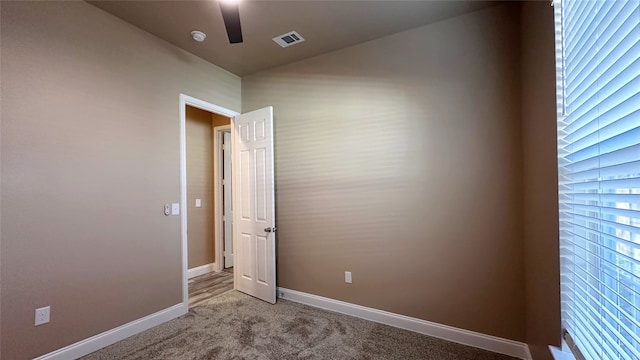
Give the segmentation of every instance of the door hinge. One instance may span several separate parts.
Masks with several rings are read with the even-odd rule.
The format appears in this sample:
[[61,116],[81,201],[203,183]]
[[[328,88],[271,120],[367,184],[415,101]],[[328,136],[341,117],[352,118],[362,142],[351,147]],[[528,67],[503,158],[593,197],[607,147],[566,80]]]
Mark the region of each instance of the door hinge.
[[223,179],[222,181],[222,185],[226,185],[226,181]]

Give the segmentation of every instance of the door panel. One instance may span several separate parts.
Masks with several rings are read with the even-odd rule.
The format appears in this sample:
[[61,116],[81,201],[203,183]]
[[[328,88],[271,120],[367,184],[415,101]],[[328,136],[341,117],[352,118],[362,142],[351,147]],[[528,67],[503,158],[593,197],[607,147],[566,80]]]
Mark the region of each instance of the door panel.
[[265,167],[267,162],[266,157],[266,151],[263,149],[256,149],[255,154],[256,166],[255,164],[256,172],[256,188],[255,192],[256,200],[256,220],[267,221],[267,199],[268,194],[265,187],[267,182],[265,177],[266,175]]
[[250,281],[253,280],[254,276],[253,262],[251,258],[252,236],[251,234],[242,233],[241,236],[242,248],[241,246],[242,251],[242,255],[245,256],[244,261],[238,261],[239,264],[242,264],[242,270],[241,274],[243,278]]
[[268,285],[268,275],[267,262],[266,260],[268,256],[268,240],[266,236],[256,235],[257,243],[257,278],[256,280],[262,284]]
[[233,148],[234,160],[233,164],[234,194],[234,238],[242,244],[236,248],[235,262],[240,271],[235,273],[236,289],[271,303],[276,302],[275,243],[274,175],[273,166],[273,123],[272,108],[268,107],[235,117],[233,121]]
[[239,196],[240,200],[240,209],[241,219],[244,220],[251,221],[251,206],[250,202],[252,197],[250,193],[252,192],[250,181],[251,176],[250,172],[250,168],[251,164],[250,154],[248,150],[244,150],[240,151],[239,158],[239,171],[240,173],[238,177],[240,184],[239,188],[242,195],[243,196]]

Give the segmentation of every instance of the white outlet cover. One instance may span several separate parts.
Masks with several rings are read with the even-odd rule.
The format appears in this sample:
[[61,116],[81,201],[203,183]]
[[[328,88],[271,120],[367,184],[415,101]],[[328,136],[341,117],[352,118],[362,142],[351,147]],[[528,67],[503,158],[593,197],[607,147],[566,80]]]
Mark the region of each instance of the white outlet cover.
[[50,306],[46,306],[48,307],[39,308],[35,310],[35,320],[34,325],[36,326],[44,324],[49,323],[50,319]]
[[172,203],[172,207],[171,212],[172,215],[179,215],[180,213],[180,204],[178,203]]

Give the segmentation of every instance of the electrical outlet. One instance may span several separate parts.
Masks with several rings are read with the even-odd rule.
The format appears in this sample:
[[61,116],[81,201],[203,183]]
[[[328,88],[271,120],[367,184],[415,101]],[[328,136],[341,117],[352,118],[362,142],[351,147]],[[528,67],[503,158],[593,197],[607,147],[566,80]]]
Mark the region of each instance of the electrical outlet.
[[280,291],[279,293],[278,291],[279,298],[284,298],[285,295],[284,292]]
[[180,213],[180,204],[178,203],[172,203],[171,211],[171,215],[179,215]]
[[35,310],[35,320],[34,325],[36,326],[44,324],[49,323],[50,319],[50,306],[46,306],[48,307],[39,308]]
[[348,283],[352,283],[352,276],[351,272],[347,271],[345,271],[345,282]]

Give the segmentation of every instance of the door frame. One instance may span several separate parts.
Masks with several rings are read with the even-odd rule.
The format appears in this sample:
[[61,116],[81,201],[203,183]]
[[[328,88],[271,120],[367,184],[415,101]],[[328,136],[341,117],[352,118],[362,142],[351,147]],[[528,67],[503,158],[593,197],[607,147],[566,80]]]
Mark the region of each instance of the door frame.
[[222,271],[224,268],[224,255],[223,251],[217,251],[224,249],[223,223],[222,216],[224,203],[221,201],[222,197],[222,188],[221,184],[222,180],[222,171],[224,164],[222,157],[221,144],[222,146],[222,137],[225,132],[231,132],[231,125],[221,125],[213,128],[213,155],[214,159],[213,163],[214,173],[213,179],[214,187],[214,229],[215,255],[216,271]]
[[179,94],[179,101],[180,131],[180,190],[181,194],[180,198],[181,236],[182,272],[182,283],[183,303],[188,309],[188,250],[187,227],[187,182],[186,159],[186,107],[187,105],[231,118],[231,127],[233,127],[233,118],[241,113],[208,102],[185,94]]

